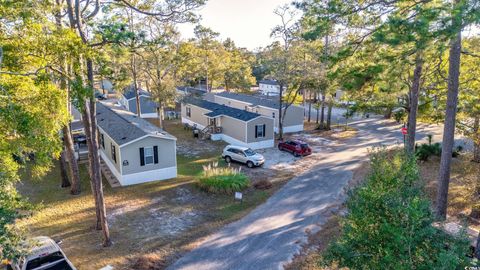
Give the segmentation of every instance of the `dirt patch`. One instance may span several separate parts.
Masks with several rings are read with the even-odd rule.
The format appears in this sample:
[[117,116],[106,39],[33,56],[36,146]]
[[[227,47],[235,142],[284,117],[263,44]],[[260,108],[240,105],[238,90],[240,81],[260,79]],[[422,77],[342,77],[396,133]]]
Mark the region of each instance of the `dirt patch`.
[[[466,219],[471,227],[475,229],[480,229],[480,221],[469,217],[474,206],[478,206],[479,199],[475,189],[480,180],[480,167],[478,163],[471,162],[471,154],[465,153],[456,158],[452,158],[451,177],[449,188],[449,196],[447,212],[449,222],[450,221],[462,221]],[[440,165],[440,158],[433,156],[428,161],[419,163],[420,171],[422,179],[425,183],[426,192],[433,204],[435,204],[438,184],[438,173]]]
[[179,119],[171,120],[164,121],[164,129],[171,134],[177,138],[177,154],[179,154],[188,157],[202,157],[206,154],[215,153],[220,154],[222,150],[226,145],[226,143],[222,141],[213,141],[206,139],[195,138],[191,129],[186,129]]
[[326,269],[321,266],[321,255],[323,251],[327,248],[329,243],[333,240],[337,238],[341,233],[340,223],[339,225],[340,217],[335,215],[328,219],[328,220],[321,228],[317,233],[313,234],[309,234],[308,239],[308,245],[304,246],[302,250],[301,254],[294,257],[293,261],[284,267],[285,270],[319,270]]

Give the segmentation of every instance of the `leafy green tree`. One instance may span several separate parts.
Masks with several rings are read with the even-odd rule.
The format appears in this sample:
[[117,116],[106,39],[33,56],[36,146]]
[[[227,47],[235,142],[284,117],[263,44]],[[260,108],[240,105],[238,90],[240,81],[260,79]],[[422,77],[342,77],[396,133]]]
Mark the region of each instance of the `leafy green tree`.
[[[111,241],[106,214],[100,168],[100,158],[98,152],[98,142],[96,116],[96,103],[93,95],[94,83],[94,49],[110,43],[120,43],[131,37],[131,31],[126,31],[125,24],[121,17],[98,16],[100,10],[109,11],[115,14],[120,14],[115,10],[122,10],[130,14],[137,14],[154,17],[165,22],[172,21],[188,21],[197,16],[192,12],[205,2],[203,0],[171,1],[160,1],[154,2],[141,0],[133,2],[126,0],[121,0],[114,2],[90,1],[83,3],[78,0],[67,0],[65,9],[68,16],[68,24],[81,39],[84,45],[90,49],[79,58],[75,79],[74,89],[84,95],[78,95],[82,110],[90,158],[90,170],[94,196],[96,204],[97,218],[97,229],[102,229],[104,239],[103,246],[111,246]],[[87,31],[91,29],[95,31]]]
[[234,43],[231,39],[227,39],[223,44],[226,51],[227,56],[225,60],[224,81],[224,86],[227,91],[232,89],[236,89],[249,90],[251,86],[256,84],[255,79],[252,75],[252,71],[251,66],[253,62],[253,56],[247,51],[236,47]]
[[149,26],[150,30],[149,35],[151,39],[145,47],[141,56],[141,60],[142,71],[145,75],[148,89],[151,93],[153,98],[159,105],[158,112],[158,116],[159,126],[163,128],[164,111],[165,107],[174,103],[176,95],[176,88],[177,82],[176,73],[180,66],[177,47],[179,38],[179,34],[170,25],[160,25],[155,21],[150,21]]
[[385,150],[376,150],[371,155],[371,171],[364,184],[353,190],[347,202],[348,213],[342,221],[342,235],[328,247],[325,258],[325,263],[338,262],[340,267],[347,267],[351,269],[461,269],[468,265],[468,259],[465,255],[468,251],[468,240],[462,236],[450,236],[443,231],[433,226],[434,218],[429,200],[425,195],[419,180],[419,172],[415,158],[398,153],[393,155]]

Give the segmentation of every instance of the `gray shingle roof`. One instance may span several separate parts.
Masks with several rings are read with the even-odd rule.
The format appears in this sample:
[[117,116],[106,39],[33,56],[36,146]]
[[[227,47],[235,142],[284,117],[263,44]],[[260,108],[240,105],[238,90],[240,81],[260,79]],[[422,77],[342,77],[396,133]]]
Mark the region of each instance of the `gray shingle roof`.
[[276,80],[267,79],[263,79],[265,80],[261,80],[260,79],[259,84],[276,85],[280,85],[279,84]]
[[279,102],[275,100],[263,98],[255,96],[243,94],[224,92],[223,92],[215,94],[218,96],[227,98],[244,102],[249,103],[254,106],[262,106],[274,109],[278,109],[279,107]]
[[82,121],[80,120],[75,121],[71,122],[70,127],[72,131],[76,131],[84,129],[84,126]]
[[[157,111],[158,105],[156,102],[152,101],[150,97],[146,97],[142,96],[140,98],[140,102],[141,112],[142,114],[149,113],[156,113]],[[134,99],[129,101],[129,110],[134,113],[137,113],[136,106],[136,100]]]
[[188,94],[198,95],[202,95],[208,92],[206,91],[208,90],[201,88],[197,88],[185,86],[180,86],[182,87],[177,87],[177,90],[180,91],[184,92]]
[[134,114],[111,102],[105,101],[107,102],[97,102],[97,120],[98,126],[104,130],[118,145],[122,145],[137,139],[146,135],[150,135],[162,137],[170,139],[175,139],[175,137],[171,135],[147,121],[138,117]]
[[[134,90],[134,86],[133,85],[127,86],[129,87],[124,88],[123,95],[127,100],[129,100],[133,98],[135,98],[136,95]],[[143,95],[150,96],[152,95],[148,92],[142,89],[139,89],[139,95]]]
[[204,114],[209,117],[214,117],[222,115],[228,116],[237,119],[244,121],[249,121],[262,115],[255,113],[226,106],[204,100],[192,98],[187,100],[186,99],[186,103],[192,104],[205,109],[209,110],[211,112]]

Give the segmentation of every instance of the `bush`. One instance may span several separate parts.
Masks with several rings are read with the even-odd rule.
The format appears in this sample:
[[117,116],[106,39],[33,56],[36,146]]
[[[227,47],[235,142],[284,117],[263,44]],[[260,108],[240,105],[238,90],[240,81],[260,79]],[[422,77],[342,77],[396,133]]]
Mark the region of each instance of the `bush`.
[[440,143],[430,144],[431,143],[427,144],[421,144],[420,146],[416,146],[415,150],[415,154],[418,160],[427,161],[429,157],[433,155],[438,156],[440,156],[442,151]]
[[347,202],[348,213],[341,222],[342,228],[342,234],[335,242],[330,245],[324,255],[324,263],[329,265],[335,262],[341,267],[347,267],[351,269],[462,269],[467,265],[468,241],[464,238],[450,236],[431,225],[434,221],[429,200],[424,195],[415,158],[409,158],[402,154],[389,155],[385,150],[374,152],[371,156],[371,171],[364,184],[352,191]]
[[241,191],[249,186],[249,181],[246,175],[241,172],[241,169],[237,169],[230,167],[224,167],[222,168],[218,167],[218,163],[214,163],[203,167],[203,171],[201,177],[199,178],[198,185],[202,190],[212,193],[216,193],[231,194],[237,191]]
[[406,113],[404,109],[401,109],[394,112],[394,117],[397,123],[399,123],[403,120],[405,119],[406,115]]

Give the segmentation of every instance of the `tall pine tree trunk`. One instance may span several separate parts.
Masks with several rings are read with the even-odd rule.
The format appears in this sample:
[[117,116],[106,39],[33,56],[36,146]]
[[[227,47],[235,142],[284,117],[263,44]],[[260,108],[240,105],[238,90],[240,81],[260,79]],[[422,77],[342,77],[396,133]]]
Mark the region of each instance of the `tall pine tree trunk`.
[[[96,100],[91,97],[89,104],[90,108],[90,112],[91,136],[90,136],[92,151],[92,164],[91,168],[94,170],[92,174],[95,180],[95,184],[96,194],[98,202],[98,211],[100,215],[100,219],[103,235],[104,237],[103,246],[106,247],[110,246],[112,243],[110,237],[109,229],[106,214],[106,208],[104,200],[103,186],[101,173],[100,168],[100,158],[98,148],[98,140],[97,131],[98,133],[96,118]],[[89,57],[87,60],[87,73],[89,86],[93,89],[94,82],[93,77],[93,62]]]
[[136,107],[136,112],[138,117],[140,118],[141,116],[140,97],[138,87],[137,75],[136,66],[136,58],[134,53],[133,53],[131,58],[131,62],[133,79],[133,85],[135,93]]
[[280,83],[279,96],[279,108],[278,127],[278,139],[281,140],[283,139],[283,116],[282,118],[283,110],[283,93],[284,87],[283,82]]
[[324,129],[325,127],[325,97],[326,99],[325,94],[322,94],[321,103],[321,107],[320,124],[320,129]]
[[474,162],[480,163],[480,115],[477,115],[474,120],[473,135],[473,142],[474,146],[473,153],[474,154],[473,159]]
[[82,114],[82,118],[84,126],[85,134],[87,139],[86,141],[88,149],[88,155],[89,165],[88,169],[90,181],[92,192],[93,198],[94,196],[96,215],[96,222],[95,227],[97,230],[101,230],[101,225],[100,210],[98,202],[97,190],[95,182],[95,178],[94,173],[95,169],[93,167],[93,148],[91,139],[91,125],[90,108],[89,101],[85,99],[83,103]]
[[319,124],[319,117],[320,109],[319,104],[318,93],[316,93],[315,96],[316,112],[316,124]]
[[415,67],[413,77],[412,86],[410,92],[410,108],[408,118],[407,132],[406,151],[410,154],[414,154],[417,116],[418,104],[419,95],[423,64],[423,56],[421,51],[417,51],[415,59]]
[[[66,163],[65,169],[68,169],[70,173],[71,179],[71,183],[69,183],[71,195],[77,195],[81,192],[79,171],[78,166],[77,158],[75,157],[75,153],[73,141],[70,128],[70,123],[67,123],[62,130],[63,136],[64,150],[63,157]],[[66,92],[67,110],[69,114],[71,113],[70,90],[70,85],[65,76],[62,76],[60,80],[60,88],[65,90]],[[62,67],[61,67],[66,74],[71,74],[71,69],[70,69],[66,59],[64,59]],[[56,13],[56,25],[58,29],[62,29],[61,13]],[[60,6],[61,5],[60,1],[56,1],[56,4]]]
[[[461,47],[461,29],[459,28],[455,37],[451,41],[449,53],[448,89],[445,119],[442,145],[442,149],[438,184],[438,188],[436,204],[436,214],[438,219],[442,220],[446,219],[448,200],[448,193],[450,178],[451,161],[454,142],[455,125],[458,99],[460,67]],[[458,14],[454,14],[453,25],[458,27],[461,23],[461,18]]]
[[67,170],[67,166],[65,150],[64,149],[61,153],[59,161],[60,162],[61,176],[61,187],[63,188],[68,187],[71,185],[69,180]]
[[159,127],[163,129],[164,127],[163,128],[164,112],[164,107],[162,102],[160,102],[159,105],[158,109],[157,107],[157,112]]
[[331,128],[332,108],[333,110],[333,98],[330,98],[329,102],[328,103],[327,117],[326,130],[330,130]]
[[392,111],[393,111],[391,107],[387,107],[384,114],[384,118],[386,119],[390,119],[392,116]]
[[75,152],[69,124],[68,124],[63,127],[63,138],[65,147],[66,157],[68,160],[68,167],[70,172],[71,178],[71,188],[70,193],[73,195],[77,195],[81,193],[80,180],[79,171],[77,159],[75,155]]
[[310,124],[311,120],[311,116],[312,100],[312,95],[310,91],[309,92],[309,97],[308,112],[308,121]]

